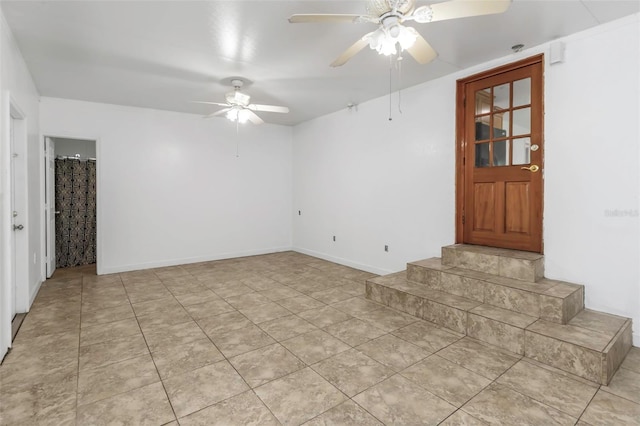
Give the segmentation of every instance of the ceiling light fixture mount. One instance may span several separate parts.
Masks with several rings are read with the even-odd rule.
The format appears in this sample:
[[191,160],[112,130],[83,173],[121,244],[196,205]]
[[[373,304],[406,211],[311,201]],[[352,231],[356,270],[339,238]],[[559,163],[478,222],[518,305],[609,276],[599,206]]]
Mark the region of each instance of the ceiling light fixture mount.
[[524,44],[518,43],[520,44],[516,44],[511,47],[512,51],[515,53],[522,51],[524,47]]

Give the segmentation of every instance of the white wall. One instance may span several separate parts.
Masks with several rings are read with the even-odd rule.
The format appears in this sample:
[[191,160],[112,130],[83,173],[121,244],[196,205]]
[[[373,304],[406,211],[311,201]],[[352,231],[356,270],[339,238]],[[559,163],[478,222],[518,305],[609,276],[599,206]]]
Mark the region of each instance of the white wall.
[[9,257],[11,251],[12,225],[10,201],[10,162],[9,137],[9,95],[14,105],[24,114],[23,124],[25,139],[23,145],[15,147],[18,154],[16,160],[23,169],[34,170],[26,176],[26,187],[18,194],[21,222],[27,232],[16,235],[20,240],[18,246],[23,252],[19,264],[24,270],[19,273],[20,277],[16,309],[18,313],[27,311],[30,305],[29,301],[34,297],[42,281],[40,266],[41,260],[39,214],[39,165],[38,94],[30,74],[2,13],[0,11],[0,121],[2,128],[0,136],[0,159],[2,172],[0,176],[0,259],[2,272],[0,276],[0,290],[2,294],[0,306],[0,360],[10,344],[11,314],[6,308],[7,296],[6,289],[11,273]]
[[[291,249],[291,161],[291,127],[268,125],[242,125],[237,135],[235,125],[222,118],[204,120],[199,116],[179,113],[51,98],[43,98],[41,102],[41,131],[43,135],[97,140],[98,190],[98,273],[108,273],[277,251]],[[236,157],[236,143],[239,143],[239,157]]]
[[[297,250],[376,272],[390,272],[404,269],[406,262],[440,255],[440,247],[454,242],[455,102],[456,79],[542,52],[549,54],[549,45],[543,45],[415,87],[403,93],[403,115],[395,113],[393,122],[388,121],[388,97],[361,104],[358,111],[341,111],[294,127],[294,246]],[[586,307],[634,318],[634,344],[640,343],[640,247],[639,217],[640,167],[638,120],[639,108],[640,15],[636,15],[565,38],[566,54],[564,63],[545,65],[545,197],[544,226],[546,273],[548,277],[586,284]],[[607,210],[632,211],[632,216],[607,218]],[[389,254],[383,251],[384,244],[390,244]]]

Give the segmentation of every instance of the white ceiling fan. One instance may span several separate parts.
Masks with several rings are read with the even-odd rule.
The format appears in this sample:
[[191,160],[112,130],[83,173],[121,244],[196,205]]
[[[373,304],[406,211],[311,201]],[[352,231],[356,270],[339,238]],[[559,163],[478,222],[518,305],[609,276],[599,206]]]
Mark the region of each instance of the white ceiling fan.
[[248,120],[254,124],[261,124],[265,122],[253,111],[264,112],[285,113],[289,113],[289,108],[282,106],[255,104],[250,103],[250,95],[240,91],[245,82],[239,78],[235,78],[230,81],[234,90],[225,94],[226,103],[211,102],[203,101],[192,101],[195,103],[201,103],[226,107],[206,116],[203,118],[210,118],[222,115],[225,115],[227,119],[240,123],[244,123]]
[[367,15],[341,14],[296,14],[289,17],[289,22],[294,23],[369,23],[378,24],[378,29],[365,35],[350,47],[331,63],[331,67],[338,67],[344,64],[367,45],[379,53],[387,56],[399,53],[396,44],[400,44],[400,51],[406,50],[418,63],[425,64],[435,59],[437,53],[414,28],[403,25],[405,22],[412,21],[419,23],[425,23],[467,17],[500,13],[505,12],[509,7],[512,0],[452,0],[434,4],[415,7],[416,0],[367,0]]

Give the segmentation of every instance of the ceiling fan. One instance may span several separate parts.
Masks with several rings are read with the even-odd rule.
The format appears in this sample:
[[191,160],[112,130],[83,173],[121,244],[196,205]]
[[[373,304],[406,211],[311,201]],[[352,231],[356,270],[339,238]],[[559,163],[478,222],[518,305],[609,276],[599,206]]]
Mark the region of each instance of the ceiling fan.
[[226,103],[211,102],[203,101],[192,101],[195,103],[201,103],[226,107],[204,117],[205,118],[210,118],[222,115],[225,115],[227,119],[240,123],[244,123],[248,120],[254,124],[261,124],[265,122],[253,111],[264,112],[289,113],[289,107],[257,104],[250,103],[250,95],[242,92],[241,89],[245,82],[239,78],[235,78],[230,81],[234,90],[225,94]]
[[363,36],[331,63],[331,67],[338,67],[344,64],[367,45],[382,55],[393,55],[399,53],[396,44],[400,44],[400,51],[406,50],[419,64],[426,64],[434,59],[438,54],[414,28],[403,25],[405,22],[412,21],[419,23],[425,23],[467,17],[501,13],[507,11],[512,0],[452,0],[434,4],[415,7],[416,0],[367,0],[367,15],[341,14],[293,14],[288,21],[292,23],[369,23],[378,24],[378,29]]

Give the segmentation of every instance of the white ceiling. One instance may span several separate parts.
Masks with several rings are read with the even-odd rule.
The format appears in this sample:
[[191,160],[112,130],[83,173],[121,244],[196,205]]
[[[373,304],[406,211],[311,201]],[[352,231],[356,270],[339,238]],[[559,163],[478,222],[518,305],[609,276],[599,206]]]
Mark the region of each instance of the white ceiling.
[[[389,60],[366,48],[341,68],[330,68],[328,64],[360,37],[375,28],[372,24],[289,24],[286,18],[295,13],[365,13],[366,1],[308,1],[239,0],[229,1],[3,1],[2,11],[16,39],[41,95],[200,114],[212,113],[218,107],[189,103],[192,99],[222,102],[231,76],[241,76],[253,82],[244,88],[255,103],[290,106],[290,114],[259,113],[267,122],[292,125],[386,94],[389,90]],[[520,43],[530,47],[640,11],[639,0],[515,0],[505,14],[413,25],[440,54],[431,64],[419,65],[409,57],[402,61],[402,87],[409,87],[510,53],[512,45]],[[417,0],[418,5],[435,2]]]

